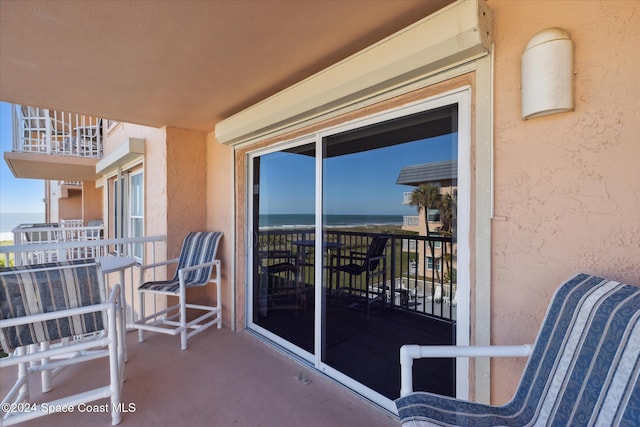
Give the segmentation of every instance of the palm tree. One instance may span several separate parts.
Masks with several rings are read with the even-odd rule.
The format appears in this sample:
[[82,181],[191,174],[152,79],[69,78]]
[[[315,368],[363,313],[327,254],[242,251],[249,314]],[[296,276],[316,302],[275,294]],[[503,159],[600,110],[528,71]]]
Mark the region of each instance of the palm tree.
[[[409,204],[417,207],[419,212],[423,211],[426,227],[427,242],[428,242],[434,267],[436,266],[435,259],[435,254],[434,243],[430,238],[429,217],[428,213],[430,209],[440,209],[442,202],[442,197],[439,187],[432,184],[421,184],[412,192]],[[438,269],[434,268],[437,282],[441,282]]]
[[[453,269],[453,244],[456,234],[457,219],[456,215],[457,209],[457,191],[454,191],[453,194],[446,194],[442,196],[439,209],[440,209],[440,219],[441,225],[440,232],[451,237],[451,248],[448,254],[443,257],[447,267],[444,275],[445,280],[450,281],[451,283],[455,282],[455,272]],[[447,243],[444,241],[443,245]]]

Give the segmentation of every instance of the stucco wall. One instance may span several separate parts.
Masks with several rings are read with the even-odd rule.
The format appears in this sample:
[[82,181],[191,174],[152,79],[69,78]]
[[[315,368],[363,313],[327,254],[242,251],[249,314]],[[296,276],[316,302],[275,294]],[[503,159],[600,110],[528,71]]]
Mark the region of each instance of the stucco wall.
[[134,125],[126,123],[119,123],[115,128],[110,129],[105,140],[104,152],[106,156],[129,138],[137,138],[145,140],[145,164],[154,166],[145,167],[144,175],[145,185],[145,235],[167,235],[167,210],[166,189],[167,185],[166,166],[167,161],[166,132],[164,128],[156,128]]
[[[178,256],[185,236],[189,231],[206,231],[206,176],[207,172],[206,155],[206,137],[204,133],[168,127],[166,131],[166,189],[163,195],[166,212],[167,253],[170,259]],[[190,291],[187,298],[189,302],[210,303],[215,299],[215,292],[207,293],[208,289],[203,288]],[[154,186],[154,181],[147,181],[147,189]]]
[[[172,253],[178,254],[185,235],[191,231],[203,231],[206,227],[206,137],[204,133],[172,128],[166,128],[166,192],[165,196],[167,207],[167,239],[168,248],[178,248]],[[151,180],[146,187],[153,186]]]
[[[225,232],[217,252],[222,264],[221,272],[223,307],[222,319],[225,327],[235,328],[237,324],[234,320],[234,307],[242,306],[244,300],[239,297],[234,298],[237,289],[242,288],[242,280],[237,287],[233,270],[234,264],[234,248],[235,230],[233,223],[234,204],[233,179],[233,151],[230,147],[219,144],[211,132],[207,138],[207,152],[206,157],[208,166],[206,180],[206,205],[207,209],[206,216],[207,229],[213,231],[220,231]],[[241,256],[239,252],[235,257],[239,260]],[[210,289],[210,293],[212,298],[214,289]]]
[[89,220],[103,220],[102,209],[103,205],[102,198],[102,188],[96,188],[96,181],[89,181],[87,182],[83,182],[82,197],[82,210],[83,208],[82,217],[86,226]]
[[[561,281],[578,272],[585,272],[640,285],[640,145],[638,136],[640,132],[640,60],[637,53],[640,48],[640,1],[523,1],[489,0],[488,5],[494,11],[495,65],[494,168],[495,178],[495,218],[492,225],[492,343],[499,344],[532,342],[553,292]],[[575,111],[524,121],[520,119],[520,56],[531,37],[547,27],[560,27],[570,34],[575,46]],[[503,359],[492,363],[492,403],[507,401],[517,384],[524,362]]]
[[59,199],[58,215],[60,220],[78,219],[82,219],[82,192],[70,190],[67,195],[67,197],[63,197]]

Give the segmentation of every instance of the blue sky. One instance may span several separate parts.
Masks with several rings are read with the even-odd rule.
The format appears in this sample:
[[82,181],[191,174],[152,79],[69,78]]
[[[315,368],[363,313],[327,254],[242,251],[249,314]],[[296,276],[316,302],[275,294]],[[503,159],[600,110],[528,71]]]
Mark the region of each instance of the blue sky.
[[[357,214],[406,215],[416,215],[416,207],[402,204],[404,192],[411,192],[415,187],[395,184],[401,168],[405,166],[454,159],[457,155],[456,134],[402,144],[345,156],[333,157],[325,160],[324,169],[324,211],[329,214]],[[261,214],[294,214],[313,213],[315,198],[314,186],[315,176],[315,157],[279,152],[262,156],[261,167]]]
[[0,161],[0,214],[5,213],[44,213],[44,181],[31,179],[16,179],[9,169],[4,159],[4,152],[12,150],[11,105],[0,101],[0,150],[2,154]]

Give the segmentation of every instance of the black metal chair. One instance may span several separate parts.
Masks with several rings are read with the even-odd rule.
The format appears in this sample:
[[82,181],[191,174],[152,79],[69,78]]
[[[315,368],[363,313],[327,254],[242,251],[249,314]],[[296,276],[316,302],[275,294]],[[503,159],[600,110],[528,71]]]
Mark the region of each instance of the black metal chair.
[[[335,266],[331,267],[332,273],[336,272],[336,294],[342,294],[347,293],[350,299],[352,298],[354,293],[360,294],[364,294],[364,302],[366,306],[366,311],[367,319],[369,316],[369,307],[371,303],[381,300],[384,306],[387,296],[386,273],[386,256],[383,254],[390,236],[377,236],[372,239],[367,252],[350,251],[348,256],[335,256]],[[341,271],[349,276],[349,285],[341,288],[339,278]],[[364,287],[354,287],[354,278],[364,275]]]
[[260,273],[266,284],[266,289],[267,307],[273,309],[296,309],[304,307],[304,296],[301,290],[301,285],[297,280],[298,267],[296,260],[296,256],[287,250],[270,250],[259,252],[260,264],[259,262]]

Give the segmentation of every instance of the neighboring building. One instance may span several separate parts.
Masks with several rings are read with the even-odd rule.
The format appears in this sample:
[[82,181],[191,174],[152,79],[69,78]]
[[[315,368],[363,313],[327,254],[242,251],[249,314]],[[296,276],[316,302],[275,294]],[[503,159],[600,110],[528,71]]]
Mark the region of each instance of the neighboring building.
[[[50,68],[29,65],[41,56],[33,54],[23,40],[50,39],[72,41],[78,38],[74,25],[63,25],[66,3],[43,2],[47,11],[30,20],[30,7],[21,8],[21,2],[2,2],[17,18],[3,21],[2,46],[0,98],[7,101],[78,110],[102,117],[121,119],[105,126],[103,159],[92,159],[88,175],[41,177],[50,180],[83,180],[83,216],[87,211],[89,190],[101,200],[107,236],[166,234],[168,259],[177,255],[185,232],[198,229],[222,230],[225,234],[218,253],[223,263],[223,316],[226,328],[253,330],[384,407],[391,408],[391,398],[372,391],[333,366],[317,346],[305,352],[284,337],[271,335],[257,324],[252,311],[258,284],[252,282],[256,268],[253,247],[261,205],[277,202],[261,180],[261,170],[276,169],[279,158],[293,158],[292,175],[281,183],[299,195],[310,195],[316,212],[323,212],[323,184],[303,186],[306,178],[346,172],[344,183],[358,183],[360,191],[367,191],[366,173],[385,171],[385,163],[373,165],[356,161],[358,155],[379,149],[393,150],[411,142],[445,135],[457,151],[457,181],[442,185],[458,189],[457,292],[457,343],[462,344],[519,344],[533,341],[551,296],[560,281],[581,270],[637,285],[640,279],[640,171],[638,167],[640,123],[640,57],[640,1],[543,1],[464,0],[456,2],[414,2],[423,12],[403,11],[415,18],[402,30],[383,40],[384,21],[369,30],[381,36],[360,47],[355,37],[343,34],[334,46],[332,66],[308,44],[298,50],[317,57],[285,76],[279,75],[270,86],[260,84],[267,71],[293,68],[293,50],[278,58],[277,43],[265,44],[269,31],[248,40],[279,59],[263,67],[255,64],[265,58],[246,54],[248,46],[231,36],[248,30],[237,16],[229,24],[183,25],[195,31],[193,39],[157,38],[167,53],[142,54],[144,44],[96,46],[96,61],[84,60],[80,77],[66,66],[58,79],[46,79],[58,63],[69,63],[66,45],[39,52],[56,56]],[[539,33],[560,35],[561,44],[574,46],[568,86],[571,105],[557,107],[551,98],[539,117],[522,109],[523,72],[520,59]],[[496,404],[506,402],[517,385],[524,363],[523,359],[457,363],[457,395]],[[141,42],[180,20],[165,2],[139,36]],[[138,21],[123,12],[101,34],[134,34]],[[229,31],[228,45],[213,53],[197,48],[219,38],[205,31],[210,27]],[[318,310],[313,339],[324,344],[326,320]],[[104,6],[118,11],[125,3],[87,3],[87,20]],[[41,76],[43,96],[20,77]],[[79,79],[97,92],[89,96],[64,77]],[[415,164],[426,161],[429,146],[418,144]],[[284,14],[263,20],[280,31]],[[229,7],[225,2],[200,2],[198,8]],[[86,168],[85,159],[59,163],[67,171],[76,163]],[[384,8],[399,7],[412,2],[384,2]],[[345,167],[330,168],[341,159],[354,159]],[[297,39],[292,26],[281,42]],[[55,100],[48,87],[64,85]],[[242,99],[221,96],[228,87]],[[315,2],[299,2],[312,11],[316,20]],[[189,44],[189,49],[165,47],[168,43]],[[199,293],[193,299],[213,299],[216,295]],[[83,49],[76,44],[67,50],[76,54]],[[351,7],[348,2],[336,2],[333,7]],[[544,93],[542,86],[535,86],[535,97]],[[134,93],[137,87],[147,88],[142,95]],[[29,61],[19,55],[28,51]]]
[[87,225],[89,221],[102,220],[102,193],[96,186],[95,164],[102,158],[102,135],[103,121],[90,116],[30,106],[14,105],[12,109],[13,141],[13,150],[4,154],[4,158],[13,174],[18,178],[44,179],[45,183],[45,223],[53,223],[75,221],[82,225]]
[[[457,192],[457,175],[458,165],[456,160],[451,160],[406,166],[402,168],[395,183],[401,185],[407,185],[417,187],[422,184],[426,184],[438,187],[441,195],[450,195],[455,196]],[[437,271],[444,277],[450,277],[454,273],[448,269],[449,262],[444,262],[442,248],[443,242],[437,241],[433,243],[433,253],[426,251],[424,247],[419,247],[416,271],[423,271],[431,278],[433,269]],[[421,207],[416,216],[404,216],[403,230],[415,232],[422,236],[426,236],[426,227],[423,209]],[[442,226],[441,213],[438,209],[433,209],[428,212],[429,229],[430,235],[439,235]],[[446,253],[453,257],[451,265],[454,270],[457,264],[455,259],[456,245],[452,244]],[[411,192],[404,192],[403,204],[411,204]],[[421,269],[421,265],[425,265],[427,268]]]

